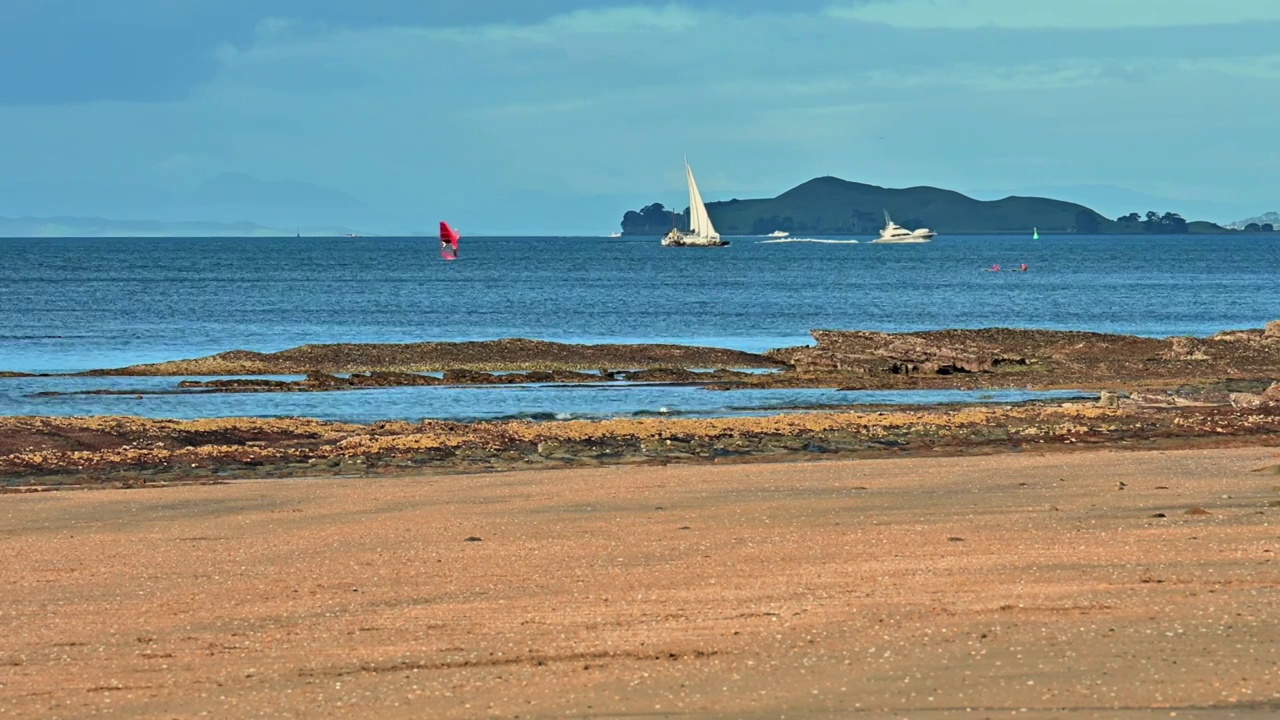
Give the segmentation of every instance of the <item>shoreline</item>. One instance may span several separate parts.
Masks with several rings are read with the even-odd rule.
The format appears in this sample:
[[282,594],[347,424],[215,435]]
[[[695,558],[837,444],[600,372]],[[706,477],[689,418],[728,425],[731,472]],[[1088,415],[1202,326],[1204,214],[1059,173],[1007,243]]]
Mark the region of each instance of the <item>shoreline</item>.
[[1073,451],[1078,448],[1149,449],[1280,446],[1280,403],[1243,408],[1195,405],[1175,407],[1097,407],[1097,403],[1029,404],[1014,406],[873,407],[861,412],[822,412],[714,419],[630,419],[456,423],[439,421],[356,424],[293,418],[268,419],[234,418],[181,421],[118,417],[59,418],[45,417],[0,418],[0,494],[89,487],[163,487],[247,478],[276,479],[317,476],[372,477],[418,474],[490,474],[532,469],[677,465],[716,465],[764,462]]
[[[484,385],[546,382],[619,384],[635,380],[684,384],[708,390],[807,388],[842,390],[1024,390],[1089,388],[1102,392],[1099,403],[1032,401],[1019,405],[873,405],[835,410],[716,418],[619,418],[602,420],[453,422],[448,421],[349,423],[292,418],[214,418],[186,421],[124,417],[0,417],[0,487],[145,486],[247,477],[509,471],[533,467],[740,462],[763,460],[1014,451],[1081,444],[1175,447],[1275,442],[1280,426],[1280,320],[1263,328],[1222,332],[1207,338],[1150,338],[1069,331],[994,329],[895,333],[814,330],[816,344],[752,354],[718,348],[666,345],[579,345],[518,339],[456,343],[306,345],[276,353],[228,352],[202,358],[80,373],[83,377],[189,377],[173,387],[150,392],[317,392],[416,385]],[[201,380],[189,378],[237,374],[306,375],[304,380]],[[768,372],[740,372],[726,367],[765,368]]]

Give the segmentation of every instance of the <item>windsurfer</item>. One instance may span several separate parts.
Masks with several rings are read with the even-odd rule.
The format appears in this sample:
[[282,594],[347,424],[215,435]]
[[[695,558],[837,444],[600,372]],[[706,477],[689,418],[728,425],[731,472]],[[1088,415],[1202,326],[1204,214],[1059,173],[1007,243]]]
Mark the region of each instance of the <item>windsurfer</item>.
[[452,228],[445,222],[440,221],[440,229],[441,255],[444,259],[449,260],[457,259],[459,246],[458,243],[460,236],[458,232]]

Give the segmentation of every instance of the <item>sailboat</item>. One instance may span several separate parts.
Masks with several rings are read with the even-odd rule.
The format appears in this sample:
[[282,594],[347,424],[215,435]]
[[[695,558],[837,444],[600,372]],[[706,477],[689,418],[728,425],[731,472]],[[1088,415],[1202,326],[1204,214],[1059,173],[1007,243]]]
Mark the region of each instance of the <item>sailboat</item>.
[[684,233],[675,227],[662,239],[661,244],[668,247],[703,247],[726,246],[730,243],[722,239],[712,224],[690,166],[686,158],[685,163],[689,197],[689,233]]
[[1038,228],[1033,228],[1033,240],[1037,240],[1041,238],[1040,237],[1038,233]]

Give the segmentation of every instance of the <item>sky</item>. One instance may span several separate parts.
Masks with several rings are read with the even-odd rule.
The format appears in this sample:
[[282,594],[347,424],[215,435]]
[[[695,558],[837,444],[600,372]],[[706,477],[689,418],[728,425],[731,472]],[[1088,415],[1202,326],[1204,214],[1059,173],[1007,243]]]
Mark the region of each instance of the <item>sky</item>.
[[428,231],[442,218],[471,234],[608,234],[626,211],[653,202],[686,206],[682,161],[687,155],[706,200],[774,196],[814,176],[829,175],[888,187],[939,186],[991,200],[1009,194],[1045,194],[1086,203],[1109,215],[1152,209],[1225,222],[1280,208],[1276,179],[1280,164],[1280,1],[1258,0],[686,0],[671,3],[612,0],[2,0],[0,15],[0,215],[91,215],[129,219],[250,221],[290,226],[332,222],[383,233]]

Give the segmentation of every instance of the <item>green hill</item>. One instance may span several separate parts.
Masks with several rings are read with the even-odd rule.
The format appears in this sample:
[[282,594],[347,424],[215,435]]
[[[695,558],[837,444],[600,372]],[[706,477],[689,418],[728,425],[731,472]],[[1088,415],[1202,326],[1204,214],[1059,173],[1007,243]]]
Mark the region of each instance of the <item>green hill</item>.
[[[828,176],[810,180],[772,199],[733,200],[707,203],[707,210],[715,227],[722,235],[763,235],[778,230],[794,233],[876,235],[884,224],[884,211],[888,211],[896,223],[909,228],[927,227],[943,234],[1029,233],[1035,227],[1042,233],[1108,233],[1209,231],[1201,224],[1191,231],[1179,216],[1165,215],[1165,223],[1119,223],[1076,203],[1036,197],[1013,197],[983,202],[953,191],[930,187],[894,189],[848,181]],[[659,203],[625,213],[622,224],[623,235],[660,235],[672,228],[673,220],[683,228],[687,228],[687,211],[673,215]],[[1174,230],[1168,223],[1170,217],[1183,224]]]

